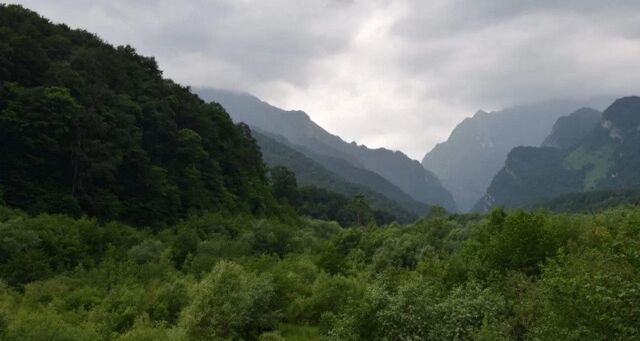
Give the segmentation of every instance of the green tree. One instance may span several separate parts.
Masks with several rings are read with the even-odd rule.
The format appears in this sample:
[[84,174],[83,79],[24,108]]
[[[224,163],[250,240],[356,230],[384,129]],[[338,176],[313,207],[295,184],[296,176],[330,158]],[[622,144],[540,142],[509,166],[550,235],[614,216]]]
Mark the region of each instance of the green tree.
[[365,200],[363,195],[359,194],[354,196],[350,202],[338,213],[338,219],[342,226],[349,226],[353,225],[358,226],[366,226],[374,222],[375,222],[373,212]]
[[270,169],[269,171],[272,184],[272,189],[274,197],[278,200],[296,207],[300,204],[300,194],[298,189],[298,185],[295,173],[282,166],[277,166]]
[[269,278],[256,275],[231,262],[222,261],[196,286],[191,303],[183,312],[181,319],[181,325],[185,330],[188,337],[196,340],[256,338],[264,331],[273,329],[277,320],[272,308],[274,290]]

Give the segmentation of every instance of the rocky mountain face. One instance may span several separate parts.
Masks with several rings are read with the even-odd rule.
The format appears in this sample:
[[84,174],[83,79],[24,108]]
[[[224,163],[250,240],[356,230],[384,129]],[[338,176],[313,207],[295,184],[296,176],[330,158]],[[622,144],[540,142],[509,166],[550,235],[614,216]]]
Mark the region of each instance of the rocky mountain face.
[[356,143],[347,143],[339,137],[328,132],[311,120],[307,114],[301,111],[286,111],[270,105],[251,95],[212,89],[196,89],[200,96],[209,101],[217,101],[225,107],[234,121],[246,123],[252,127],[268,133],[283,136],[294,146],[308,156],[318,155],[346,161],[353,166],[377,173],[408,195],[414,200],[431,205],[441,206],[455,212],[457,208],[452,196],[442,185],[437,176],[422,167],[419,162],[411,159],[401,152],[384,149],[372,149]]
[[518,146],[539,146],[545,139],[551,130],[554,123],[559,117],[584,105],[573,101],[556,101],[550,102],[519,106],[495,112],[478,111],[475,115],[462,121],[452,132],[447,141],[437,145],[422,159],[422,165],[434,173],[442,182],[445,188],[451,192],[461,211],[468,211],[484,194],[492,179],[504,165],[509,151]]
[[[605,110],[598,124],[580,137],[575,130],[560,128],[569,121],[574,120],[580,115],[571,115],[556,124],[556,131],[551,136],[553,141],[565,141],[560,144],[572,145],[564,149],[551,147],[527,148],[515,148],[509,154],[505,165],[495,177],[483,198],[476,205],[474,210],[485,211],[497,205],[509,207],[519,207],[567,193],[636,188],[640,188],[640,97],[626,97],[617,100]],[[566,135],[560,133],[565,130]]]

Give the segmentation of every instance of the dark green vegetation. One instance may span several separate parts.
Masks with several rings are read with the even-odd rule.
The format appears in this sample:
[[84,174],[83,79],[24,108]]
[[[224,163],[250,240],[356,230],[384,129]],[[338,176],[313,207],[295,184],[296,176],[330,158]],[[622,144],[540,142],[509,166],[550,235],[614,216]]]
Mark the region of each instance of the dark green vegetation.
[[[510,152],[504,168],[495,176],[484,198],[478,202],[476,209],[480,211],[487,210],[496,205],[511,207],[531,206],[537,202],[548,200],[559,195],[576,192],[640,189],[640,111],[640,97],[626,97],[617,100],[605,110],[600,121],[594,127],[591,122],[579,123],[584,117],[568,118],[570,122],[564,122],[577,129],[566,129],[561,127],[563,123],[559,121],[553,139],[557,141],[565,141],[563,148],[539,147],[518,147]],[[594,194],[591,198],[602,197],[602,194]],[[592,125],[592,129],[585,129]]]
[[568,149],[581,142],[581,140],[599,124],[601,119],[602,113],[596,110],[589,108],[582,108],[568,115],[560,117],[556,122],[553,127],[550,134],[545,139],[542,144],[543,147],[552,147],[562,149]]
[[609,208],[625,205],[630,206],[640,206],[640,190],[613,190],[611,191],[597,191],[565,194],[548,200],[531,205],[531,209],[545,208],[555,212],[595,212],[602,211]]
[[[270,105],[251,95],[212,89],[198,89],[197,92],[205,99],[221,103],[228,111],[234,121],[246,123],[254,129],[286,139],[291,147],[304,154],[348,182],[360,179],[356,184],[365,186],[395,201],[411,212],[415,212],[415,201],[424,204],[441,206],[450,211],[457,211],[453,197],[442,185],[437,177],[401,152],[384,149],[370,149],[365,146],[346,142],[339,137],[329,133],[310,119],[306,113],[299,111],[286,111]],[[366,180],[359,176],[353,177],[356,171],[363,174],[368,172],[370,179]],[[370,177],[372,171],[388,181],[384,182]],[[396,188],[391,188],[387,182],[391,183]],[[297,173],[298,177],[303,178],[303,174]],[[408,195],[414,200],[406,200]]]
[[[330,221],[337,221],[342,227],[380,225],[398,221],[397,216],[385,210],[371,208],[365,196],[361,194],[356,194],[350,198],[323,188],[312,186],[307,186],[299,188],[295,173],[282,166],[278,166],[270,169],[270,175],[274,196],[285,207],[293,208],[298,215]],[[438,207],[432,207],[431,210],[438,210]]]
[[[427,205],[417,202],[380,176],[375,173],[356,167],[341,159],[321,156],[314,154],[314,156],[323,160],[322,164],[296,150],[283,139],[253,130],[252,134],[261,150],[264,161],[269,167],[285,167],[294,172],[300,185],[305,187],[312,186],[332,191],[344,196],[351,197],[359,194],[363,195],[372,208],[392,212],[399,222],[414,222],[417,217],[426,213],[428,209]],[[375,189],[382,190],[379,193]]]
[[260,153],[246,126],[235,126],[221,106],[205,103],[185,88],[163,78],[153,58],[141,57],[130,46],[113,48],[89,33],[50,23],[36,14],[15,6],[1,5],[0,10],[0,159],[0,185],[5,203],[32,212],[59,212],[77,216],[84,213],[104,219],[125,221],[137,225],[155,225],[175,222],[190,212],[213,210],[267,214],[274,210]]
[[344,229],[334,223],[310,220],[287,223],[277,219],[258,219],[250,216],[210,214],[193,216],[173,226],[150,232],[115,223],[101,223],[92,219],[75,219],[60,215],[29,216],[17,210],[0,208],[0,340],[459,340],[633,340],[640,338],[640,209],[613,209],[598,214],[572,215],[494,211],[486,216],[452,216],[436,213],[412,225]]
[[[473,116],[462,121],[452,132],[447,141],[439,144],[426,154],[422,161],[424,167],[434,172],[453,195],[460,209],[464,212],[469,211],[485,193],[493,178],[504,164],[508,154],[514,148],[520,146],[539,146],[552,129],[553,124],[561,115],[565,115],[586,104],[569,101],[552,102],[519,106],[491,113],[480,111]],[[599,107],[601,103],[592,103]]]

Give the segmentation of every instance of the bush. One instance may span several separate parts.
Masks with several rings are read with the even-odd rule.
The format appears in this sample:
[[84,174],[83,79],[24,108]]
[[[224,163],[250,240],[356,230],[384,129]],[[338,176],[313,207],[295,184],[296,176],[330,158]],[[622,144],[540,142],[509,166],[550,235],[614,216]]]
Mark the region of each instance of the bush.
[[221,261],[196,286],[190,303],[183,311],[180,323],[189,338],[200,340],[221,338],[226,339],[237,339],[241,338],[254,339],[264,331],[274,329],[277,322],[277,314],[272,309],[274,289],[270,279],[264,276],[258,276],[243,269],[240,265],[226,261]]

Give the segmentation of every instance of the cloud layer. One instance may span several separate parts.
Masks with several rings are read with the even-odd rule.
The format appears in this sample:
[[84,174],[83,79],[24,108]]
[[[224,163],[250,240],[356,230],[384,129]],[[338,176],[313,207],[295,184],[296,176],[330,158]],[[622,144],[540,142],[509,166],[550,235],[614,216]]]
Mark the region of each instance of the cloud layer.
[[443,141],[458,122],[478,109],[497,109],[517,104],[561,98],[580,99],[638,94],[640,82],[640,1],[569,0],[565,1],[537,0],[512,1],[508,0],[304,0],[198,0],[186,1],[158,0],[57,0],[25,0],[18,2],[57,22],[94,32],[113,44],[131,44],[143,54],[155,56],[167,76],[185,84],[245,90],[283,108],[305,110],[320,125],[346,139],[376,147],[399,149],[419,160],[435,143]]

